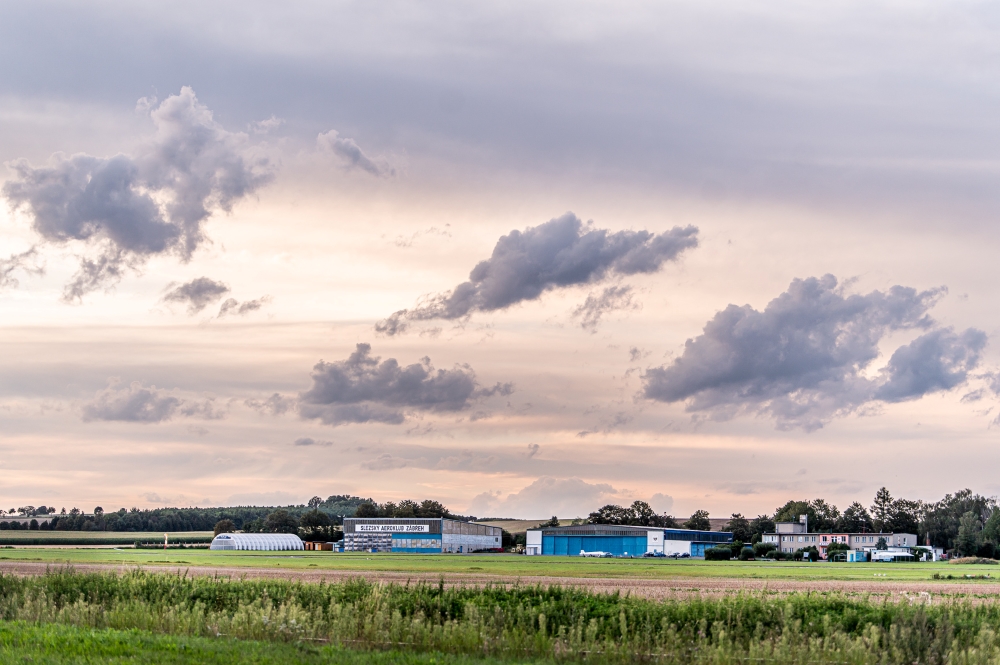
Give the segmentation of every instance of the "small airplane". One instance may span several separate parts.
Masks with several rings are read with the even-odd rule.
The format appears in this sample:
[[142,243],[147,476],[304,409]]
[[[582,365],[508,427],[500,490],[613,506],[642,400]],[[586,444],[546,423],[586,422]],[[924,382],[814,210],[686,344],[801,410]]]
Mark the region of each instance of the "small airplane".
[[614,555],[608,552],[598,551],[588,552],[581,549],[579,556],[583,557],[604,558],[613,558]]

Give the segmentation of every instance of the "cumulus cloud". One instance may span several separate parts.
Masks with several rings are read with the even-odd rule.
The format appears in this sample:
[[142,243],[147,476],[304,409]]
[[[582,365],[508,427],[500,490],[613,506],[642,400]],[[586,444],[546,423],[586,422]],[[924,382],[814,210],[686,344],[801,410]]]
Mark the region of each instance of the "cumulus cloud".
[[163,302],[186,304],[190,315],[194,315],[229,292],[230,288],[222,282],[215,281],[207,277],[200,277],[172,289],[163,296]]
[[978,365],[981,351],[985,348],[987,337],[984,332],[971,328],[958,335],[949,328],[933,331],[921,336],[909,344],[899,348],[894,352],[882,374],[884,381],[874,393],[874,398],[890,402],[898,402],[916,399],[928,393],[939,391],[947,391],[966,383],[970,371]]
[[208,419],[220,419],[225,415],[216,409],[212,399],[197,401],[182,399],[156,388],[155,384],[147,387],[137,381],[124,386],[114,379],[107,388],[97,393],[93,400],[83,405],[82,412],[84,421],[116,421],[150,423],[155,423],[167,421],[178,415]]
[[548,517],[554,514],[561,517],[584,517],[610,501],[619,500],[619,491],[609,484],[603,483],[592,484],[578,478],[563,478],[541,477],[522,489],[503,498],[499,492],[486,492],[474,497],[466,511],[471,514],[485,516],[523,518],[527,519]]
[[299,412],[304,418],[318,419],[327,424],[377,422],[397,424],[405,421],[406,410],[436,412],[456,412],[470,407],[476,400],[496,394],[510,394],[509,384],[499,384],[487,390],[479,387],[472,369],[466,366],[458,366],[450,370],[435,370],[429,358],[423,358],[420,363],[402,366],[393,358],[384,360],[371,356],[371,345],[361,343],[346,360],[329,363],[320,361],[312,372],[313,387],[299,396]]
[[949,330],[932,331],[896,352],[884,372],[870,380],[864,372],[879,355],[878,343],[891,331],[930,328],[935,323],[926,312],[944,292],[943,288],[922,291],[900,286],[863,295],[847,295],[830,274],[821,278],[795,279],[787,291],[770,302],[762,312],[747,306],[730,305],[707,323],[701,335],[686,342],[684,353],[670,365],[649,369],[644,376],[644,397],[665,402],[685,402],[689,412],[706,412],[717,418],[728,418],[745,411],[774,417],[779,428],[817,429],[830,418],[849,414],[871,400],[900,401],[964,383],[967,371],[975,366],[986,337],[974,329],[957,336]]
[[605,314],[617,310],[633,310],[638,307],[632,301],[633,296],[632,287],[625,285],[613,285],[603,289],[600,293],[590,293],[583,304],[577,307],[573,313],[574,318],[579,318],[581,327],[595,334],[600,320]]
[[36,246],[23,252],[12,254],[6,259],[0,259],[0,290],[9,287],[17,287],[20,283],[14,274],[19,271],[29,274],[44,274],[44,268],[40,262]]
[[329,152],[340,158],[345,164],[348,169],[356,168],[367,172],[374,176],[393,175],[393,170],[386,164],[380,164],[365,154],[353,139],[340,137],[336,129],[317,135],[317,144],[321,150]]
[[121,154],[106,158],[82,154],[55,154],[49,166],[35,168],[23,159],[10,163],[16,177],[5,184],[2,192],[14,209],[25,209],[33,220],[33,228],[45,242],[61,245],[77,241],[97,253],[81,259],[80,269],[63,291],[66,301],[79,300],[88,292],[115,284],[128,271],[139,270],[150,256],[172,254],[186,261],[205,240],[203,225],[215,210],[231,211],[233,205],[272,179],[265,160],[251,159],[247,134],[229,132],[214,121],[211,111],[199,103],[192,89],[187,86],[152,109],[155,99],[147,106],[156,131],[135,156]]
[[515,230],[499,239],[490,258],[480,262],[471,271],[469,280],[455,287],[452,291],[434,296],[413,309],[399,311],[376,325],[376,333],[394,335],[406,330],[408,320],[460,319],[476,311],[488,312],[505,309],[518,303],[537,299],[544,293],[553,289],[597,282],[609,274],[626,275],[657,272],[664,262],[674,260],[686,249],[696,247],[698,229],[692,226],[675,228],[658,235],[645,230],[612,232],[585,224],[571,212],[525,231]]
[[674,501],[672,496],[661,493],[655,493],[650,499],[648,503],[652,507],[654,511],[660,514],[670,514],[673,507]]

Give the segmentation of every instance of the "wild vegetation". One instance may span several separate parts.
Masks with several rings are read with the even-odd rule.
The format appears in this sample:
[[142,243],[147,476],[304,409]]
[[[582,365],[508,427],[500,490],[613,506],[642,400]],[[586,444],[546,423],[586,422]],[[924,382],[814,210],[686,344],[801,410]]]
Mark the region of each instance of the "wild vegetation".
[[739,594],[715,598],[654,601],[614,594],[597,594],[577,589],[535,586],[446,588],[443,584],[372,584],[358,579],[333,585],[186,577],[135,572],[124,574],[80,574],[61,569],[36,578],[0,576],[0,619],[35,624],[60,624],[99,629],[137,630],[166,635],[334,645],[352,649],[430,652],[507,659],[553,659],[563,661],[630,662],[641,661],[719,663],[726,662],[987,663],[1000,656],[1000,604],[993,602],[897,602],[829,594]]

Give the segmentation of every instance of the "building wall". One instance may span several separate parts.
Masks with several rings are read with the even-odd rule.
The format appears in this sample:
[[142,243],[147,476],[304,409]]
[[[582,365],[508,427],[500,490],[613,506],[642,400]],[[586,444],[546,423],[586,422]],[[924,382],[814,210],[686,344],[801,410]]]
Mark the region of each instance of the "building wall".
[[542,535],[542,555],[566,555],[577,556],[581,551],[592,552],[608,552],[616,556],[622,556],[626,554],[640,556],[647,551],[647,534],[643,533],[635,535],[624,536],[618,535],[601,535],[597,536],[585,535]]
[[438,518],[346,518],[344,522],[344,551],[366,551],[411,553],[470,552],[502,547],[502,528]]

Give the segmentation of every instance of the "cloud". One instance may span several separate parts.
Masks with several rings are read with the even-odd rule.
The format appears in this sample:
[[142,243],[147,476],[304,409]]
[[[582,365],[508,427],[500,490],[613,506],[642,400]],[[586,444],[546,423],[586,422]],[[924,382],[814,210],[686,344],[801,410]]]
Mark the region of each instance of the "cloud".
[[107,388],[98,392],[93,400],[83,405],[82,411],[84,421],[116,421],[150,423],[156,423],[171,420],[176,415],[209,419],[218,419],[224,417],[223,413],[216,410],[212,398],[201,402],[181,399],[158,389],[153,385],[146,387],[140,382],[136,381],[126,386],[122,385],[116,380],[112,381]]
[[198,101],[192,89],[184,86],[179,94],[170,96],[149,112],[156,131],[135,156],[120,154],[106,159],[84,154],[54,155],[49,166],[34,168],[25,159],[10,163],[16,177],[5,184],[2,191],[13,208],[26,210],[33,221],[33,228],[45,242],[60,245],[76,241],[96,251],[96,256],[82,258],[80,269],[63,291],[65,301],[80,300],[89,291],[114,285],[128,271],[138,271],[150,256],[173,254],[185,262],[205,240],[203,224],[217,208],[228,212],[236,202],[253,193],[272,178],[265,161],[250,158],[247,134],[229,132],[215,122],[210,111]]
[[561,517],[584,517],[610,501],[618,500],[619,491],[609,484],[603,483],[592,484],[578,478],[564,478],[542,477],[515,493],[509,494],[501,500],[499,492],[484,492],[474,498],[467,509],[468,513],[480,516],[508,517],[529,519],[547,517],[554,514]]
[[615,285],[604,288],[600,293],[589,293],[585,301],[573,311],[573,317],[581,319],[580,325],[584,329],[596,334],[599,322],[602,316],[612,311],[634,309],[638,308],[632,301],[633,292],[631,287],[626,285]]
[[174,288],[165,294],[162,300],[165,302],[187,304],[189,314],[194,315],[202,310],[211,303],[216,301],[229,292],[230,288],[225,284],[206,277],[200,277]]
[[381,471],[407,467],[411,462],[411,460],[391,455],[392,454],[384,453],[373,459],[360,463],[361,468],[374,471]]
[[353,139],[340,137],[336,129],[317,135],[317,144],[321,150],[330,152],[342,159],[348,169],[356,168],[367,172],[375,176],[393,175],[394,171],[386,164],[379,164],[365,154]]
[[656,512],[660,514],[669,514],[673,508],[674,500],[672,496],[661,493],[656,493],[649,499],[649,504],[653,509]]
[[696,247],[698,229],[692,226],[677,227],[658,235],[645,231],[621,231],[614,233],[585,224],[571,212],[525,231],[515,230],[499,239],[490,258],[480,262],[471,271],[469,281],[459,284],[450,292],[438,295],[410,310],[400,310],[376,325],[376,332],[391,336],[405,331],[408,320],[459,319],[477,311],[486,312],[502,310],[519,303],[536,299],[546,292],[554,289],[597,282],[609,274],[626,275],[655,272],[667,261],[675,260],[685,249]]
[[499,384],[489,389],[479,389],[472,368],[458,366],[450,370],[435,370],[429,358],[423,358],[420,363],[403,367],[393,358],[383,361],[378,357],[371,357],[371,345],[359,343],[348,359],[331,363],[319,362],[312,372],[313,387],[299,396],[299,412],[305,418],[314,418],[328,424],[376,422],[396,424],[404,422],[406,410],[437,412],[456,412],[470,407],[474,401],[495,394],[509,394],[509,384]]
[[987,337],[984,332],[970,328],[959,335],[949,328],[933,331],[921,336],[909,344],[898,348],[893,354],[883,372],[884,383],[875,391],[874,398],[889,402],[898,402],[916,399],[930,392],[950,390],[965,383],[969,372],[978,365],[980,352],[985,348]]
[[270,397],[263,401],[252,399],[248,399],[244,401],[244,405],[252,409],[262,413],[275,416],[284,414],[294,408],[297,403],[296,399],[285,396],[278,393],[273,393]]
[[6,259],[0,259],[0,290],[9,287],[15,288],[20,284],[14,273],[19,270],[29,274],[44,274],[44,268],[39,262],[38,252],[36,247],[32,247],[22,253],[12,254]]
[[332,446],[332,442],[328,441],[319,441],[309,437],[303,437],[295,440],[293,444],[295,446],[301,446],[305,447],[310,446],[327,447]]
[[644,397],[665,402],[685,402],[689,412],[706,412],[717,418],[728,418],[745,411],[774,417],[779,428],[816,429],[832,417],[846,415],[873,400],[895,401],[913,399],[932,391],[949,389],[965,381],[966,372],[974,366],[986,338],[981,332],[970,330],[958,337],[948,330],[933,331],[897,351],[886,370],[876,379],[865,378],[864,371],[879,355],[878,343],[891,331],[932,327],[933,321],[926,312],[944,292],[943,288],[920,292],[902,285],[864,295],[846,295],[832,276],[794,280],[787,291],[769,303],[762,313],[748,306],[730,305],[707,323],[701,335],[686,342],[683,354],[670,365],[648,370],[644,376]]
[[271,298],[266,295],[254,300],[245,301],[241,303],[234,298],[230,298],[225,301],[220,308],[218,318],[222,318],[226,316],[244,316],[249,313],[259,310],[266,304],[270,302]]
[[270,117],[264,120],[251,123],[250,128],[253,133],[258,134],[266,134],[276,129],[285,123],[285,120],[272,115]]

